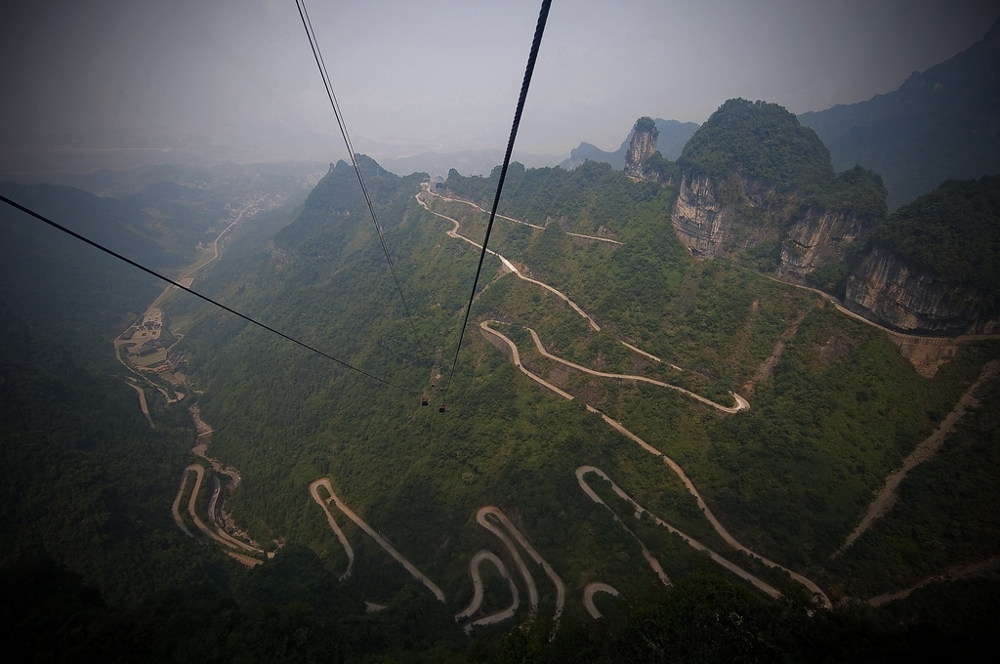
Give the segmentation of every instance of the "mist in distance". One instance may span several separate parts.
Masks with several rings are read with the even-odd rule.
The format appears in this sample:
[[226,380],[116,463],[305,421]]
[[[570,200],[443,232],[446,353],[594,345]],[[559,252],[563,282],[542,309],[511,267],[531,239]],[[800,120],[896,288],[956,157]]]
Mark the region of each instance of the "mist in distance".
[[[0,99],[0,169],[30,168],[30,155],[65,156],[68,169],[74,155],[114,154],[121,159],[172,159],[181,155],[241,161],[291,159],[334,160],[347,157],[293,0],[130,2],[123,0],[41,0],[31,3],[6,3],[0,11],[0,70],[5,94]],[[712,0],[696,2],[557,0],[553,3],[518,138],[518,150],[563,160],[582,140],[615,151],[636,118],[643,115],[701,123],[727,98],[742,97],[779,103],[795,113],[862,101],[897,88],[912,72],[930,68],[981,39],[1000,13],[994,2],[892,1],[824,3],[789,0]],[[538,1],[412,3],[394,0],[357,3],[312,1],[308,4],[316,34],[356,149],[383,160],[425,153],[504,148],[539,7]]]

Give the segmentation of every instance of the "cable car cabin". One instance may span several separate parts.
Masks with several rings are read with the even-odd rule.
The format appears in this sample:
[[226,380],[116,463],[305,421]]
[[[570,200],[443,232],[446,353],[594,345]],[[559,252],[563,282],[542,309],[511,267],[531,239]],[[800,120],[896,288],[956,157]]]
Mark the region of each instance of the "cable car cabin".
[[446,408],[443,404],[439,406],[439,413],[443,413],[446,412]]
[[426,398],[422,398],[421,401],[421,406],[428,406],[429,404],[428,399]]

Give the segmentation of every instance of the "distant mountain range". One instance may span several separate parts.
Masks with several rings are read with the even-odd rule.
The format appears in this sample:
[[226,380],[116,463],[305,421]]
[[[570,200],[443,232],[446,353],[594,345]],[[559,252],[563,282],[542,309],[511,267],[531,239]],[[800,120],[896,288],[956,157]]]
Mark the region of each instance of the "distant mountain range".
[[838,105],[824,111],[804,113],[798,117],[803,125],[814,129],[830,150],[835,169],[839,172],[858,164],[882,174],[889,191],[888,203],[891,210],[931,191],[947,179],[971,179],[1000,172],[1000,24],[998,20],[982,40],[946,61],[921,73],[915,72],[895,91],[850,105]]
[[[462,175],[488,175],[494,167],[503,161],[504,151],[500,149],[486,149],[443,153],[427,152],[407,157],[379,159],[379,163],[388,171],[401,175],[416,172],[425,172],[432,176],[445,175],[453,167]],[[617,151],[605,151],[588,142],[581,142],[579,146],[571,151],[569,158],[560,161],[560,155],[527,153],[515,150],[512,159],[521,163],[527,168],[539,168],[557,165],[568,170],[574,169],[587,160],[609,163],[616,170],[623,170],[626,153],[634,131],[630,131]],[[699,124],[674,120],[655,119],[659,132],[658,149],[665,158],[675,160],[679,157],[686,143],[698,128]]]
[[[1000,172],[1000,21],[994,24],[982,40],[948,60],[925,71],[913,73],[897,90],[855,104],[835,106],[826,110],[803,113],[797,117],[803,126],[813,129],[830,151],[833,167],[839,173],[859,165],[881,174],[888,190],[887,206],[892,210],[932,191],[947,179],[973,179]],[[380,160],[387,170],[398,173],[424,171],[433,175],[444,174],[453,167],[464,175],[486,174],[503,159],[501,149],[446,153],[425,153],[411,157]],[[659,132],[657,148],[664,158],[676,162],[699,124],[658,118],[654,121]],[[631,130],[616,152],[606,151],[583,141],[558,165],[567,170],[576,168],[587,160],[609,163],[614,170],[622,170],[632,134]],[[554,165],[559,157],[515,152],[514,158],[529,168]]]
[[[395,174],[404,175],[416,172],[425,172],[433,177],[438,175],[446,176],[450,169],[454,168],[464,175],[488,175],[495,166],[502,163],[505,152],[501,149],[485,149],[483,150],[468,150],[446,153],[426,152],[412,156],[395,158],[389,157],[379,159],[379,164],[387,170]],[[559,162],[560,157],[556,155],[526,153],[514,150],[512,159],[532,168],[551,166]]]

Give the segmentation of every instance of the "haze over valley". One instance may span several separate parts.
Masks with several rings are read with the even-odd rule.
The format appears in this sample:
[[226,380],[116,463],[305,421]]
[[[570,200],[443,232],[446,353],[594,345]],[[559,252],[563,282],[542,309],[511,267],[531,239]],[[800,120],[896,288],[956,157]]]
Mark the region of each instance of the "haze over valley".
[[[853,47],[883,54],[894,44],[920,69],[859,78],[847,57],[836,90],[747,74],[806,37],[769,31],[739,8],[625,6],[616,19],[605,8],[554,4],[494,220],[503,151],[537,7],[516,3],[504,14],[482,5],[406,8],[409,28],[399,27],[403,4],[375,3],[369,10],[309,6],[347,124],[358,138],[354,160],[331,140],[331,116],[306,40],[284,4],[255,3],[244,19],[182,2],[177,9],[102,8],[46,20],[41,10],[3,9],[25,35],[63,34],[65,44],[92,49],[91,66],[132,84],[132,95],[96,82],[88,94],[64,73],[4,66],[11,81],[36,81],[20,102],[5,100],[0,164],[0,505],[4,640],[14,657],[143,661],[911,661],[939,657],[976,659],[996,645],[1000,615],[1000,25],[994,8],[970,2],[944,14],[933,3],[917,3],[907,18],[877,4],[872,18],[923,36],[936,16],[940,45],[904,49],[904,38],[844,37],[848,14],[774,3],[783,26],[818,26],[800,64]],[[720,44],[728,38],[749,48],[741,70],[748,88],[718,73],[732,89],[704,108],[716,84],[695,85],[665,65],[649,69],[639,48],[674,53],[652,38],[712,17]],[[160,95],[140,83],[140,61],[174,92],[202,55],[206,66],[192,90],[231,95],[228,126],[218,125],[217,101],[171,100],[169,113],[151,111]],[[118,46],[96,46],[75,25],[138,40],[130,30],[160,23],[190,52],[148,32],[165,65],[144,56],[114,65]],[[343,26],[381,26],[379,53],[357,36],[323,32],[339,18]],[[468,55],[476,41],[507,40],[486,60]],[[597,52],[632,50],[596,66],[571,37]],[[233,53],[274,88],[223,62]],[[691,102],[670,104],[660,90],[691,91]],[[310,91],[282,66],[307,69]],[[368,78],[341,66],[370,59]],[[495,21],[486,36],[471,28],[485,15]],[[420,41],[454,40],[453,54]],[[489,92],[472,82],[499,72]],[[47,53],[48,63],[65,58],[70,46]]]

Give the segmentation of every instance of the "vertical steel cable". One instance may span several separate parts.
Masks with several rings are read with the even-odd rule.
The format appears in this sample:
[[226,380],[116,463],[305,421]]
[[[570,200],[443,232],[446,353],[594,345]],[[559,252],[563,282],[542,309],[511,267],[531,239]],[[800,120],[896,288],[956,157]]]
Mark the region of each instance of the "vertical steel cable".
[[532,43],[509,139],[489,220],[473,285],[460,334],[451,371],[449,377],[446,389],[450,386],[457,364],[459,354],[470,314],[487,248],[490,235],[496,215],[500,197],[511,157],[523,109],[550,7],[552,0],[543,0]]

